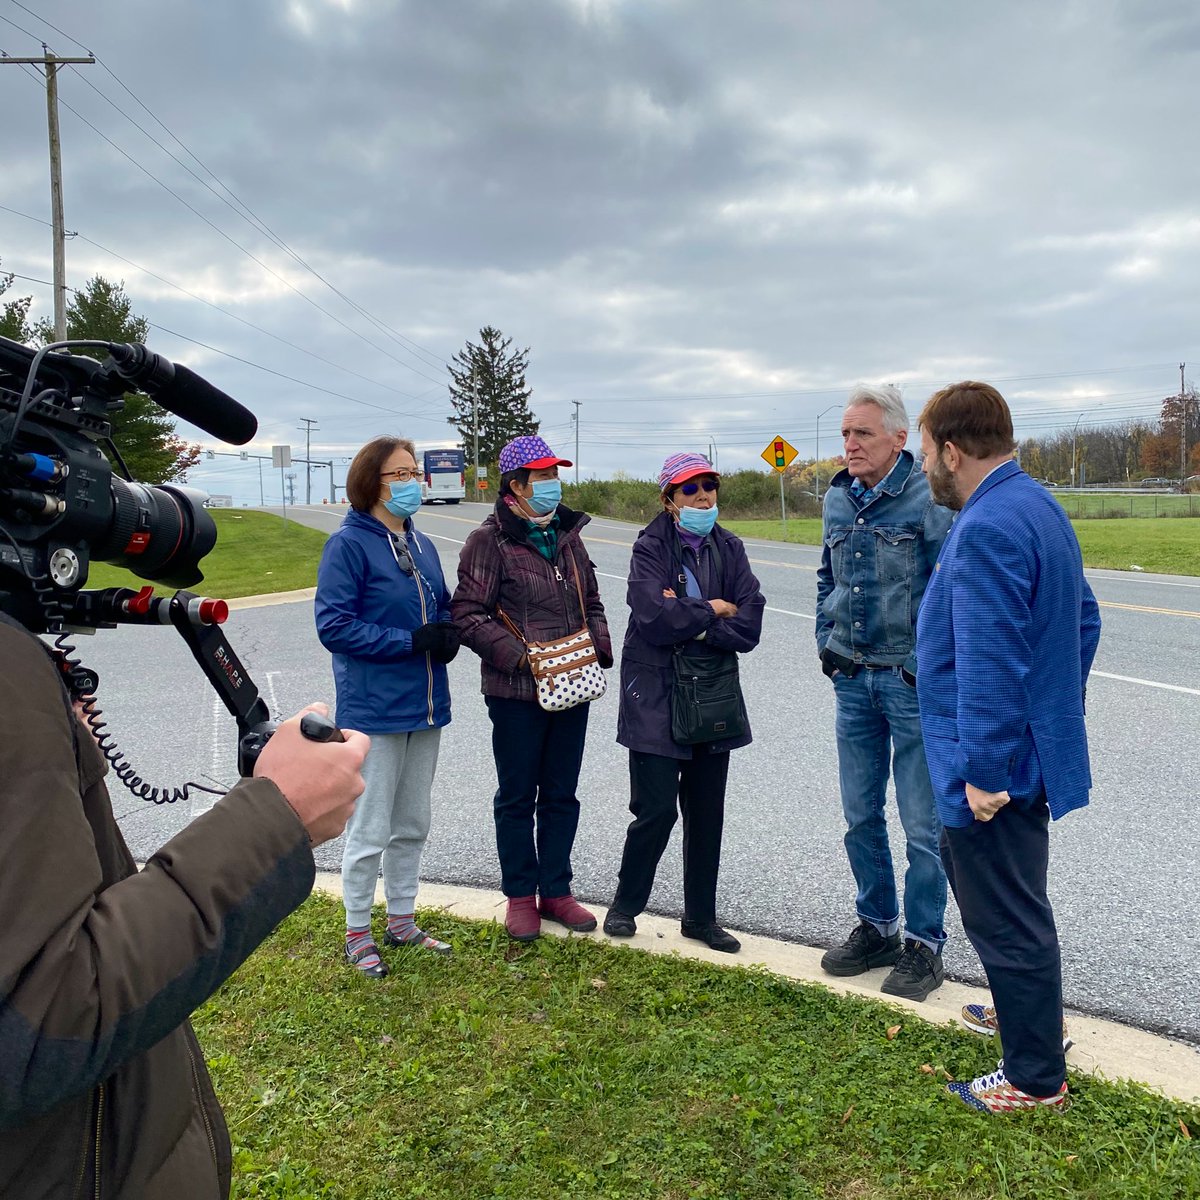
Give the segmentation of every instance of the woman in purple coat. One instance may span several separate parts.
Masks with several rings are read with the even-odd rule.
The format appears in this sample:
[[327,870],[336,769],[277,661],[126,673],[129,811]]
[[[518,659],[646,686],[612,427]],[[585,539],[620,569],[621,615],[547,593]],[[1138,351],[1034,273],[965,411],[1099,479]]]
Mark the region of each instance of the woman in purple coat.
[[602,928],[611,937],[631,937],[636,931],[635,917],[647,907],[658,865],[680,811],[683,819],[684,909],[681,932],[722,952],[737,953],[741,943],[716,923],[716,892],[730,751],[752,741],[748,721],[738,737],[698,744],[681,744],[672,738],[671,698],[674,649],[708,647],[713,653],[753,651],[759,641],[765,601],[740,539],[716,525],[720,476],[705,458],[692,452],[668,457],[659,478],[662,510],[639,535],[634,547],[628,578],[629,622],[623,649],[617,741],[629,749],[632,823],[628,827],[616,893]]

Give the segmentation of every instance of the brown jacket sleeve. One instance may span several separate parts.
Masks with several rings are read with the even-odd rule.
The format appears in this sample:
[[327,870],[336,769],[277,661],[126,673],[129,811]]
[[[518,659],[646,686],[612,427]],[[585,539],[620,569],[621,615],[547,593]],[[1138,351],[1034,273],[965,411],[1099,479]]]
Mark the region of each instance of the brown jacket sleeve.
[[0,1128],[13,1128],[105,1079],[122,1063],[157,1043],[215,991],[278,923],[308,895],[316,873],[304,828],[273,783],[265,780],[244,781],[163,847],[140,873],[114,880],[114,858],[128,862],[102,780],[104,761],[81,726],[77,734],[54,668],[34,638],[0,624],[0,710],[8,715],[8,729],[0,741],[0,912],[5,916],[0,945]]
[[483,525],[470,534],[460,555],[458,570],[458,584],[451,601],[450,612],[463,642],[483,660],[505,674],[515,673],[527,648],[497,616],[502,578],[503,565],[494,525]]

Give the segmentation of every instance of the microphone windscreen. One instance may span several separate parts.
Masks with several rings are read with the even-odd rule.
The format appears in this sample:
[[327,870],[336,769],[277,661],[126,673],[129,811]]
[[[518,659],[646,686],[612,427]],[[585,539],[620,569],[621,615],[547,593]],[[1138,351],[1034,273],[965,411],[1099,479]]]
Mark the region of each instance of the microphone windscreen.
[[168,382],[154,388],[152,394],[163,407],[225,442],[240,445],[249,442],[257,432],[257,419],[249,410],[185,366],[174,363],[174,377]]

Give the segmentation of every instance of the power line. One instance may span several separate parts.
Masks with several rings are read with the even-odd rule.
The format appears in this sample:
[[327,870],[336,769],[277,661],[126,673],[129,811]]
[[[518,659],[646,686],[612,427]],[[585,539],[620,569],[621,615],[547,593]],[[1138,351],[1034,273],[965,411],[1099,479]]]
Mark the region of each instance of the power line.
[[[417,401],[434,389],[428,389],[423,393],[412,395],[335,362],[254,323],[197,294],[167,278],[78,232],[68,232],[67,237],[75,238],[92,246],[104,253],[223,315],[296,351],[354,377],[410,400]],[[42,219],[1,204],[0,210],[45,225],[51,224]]]
[[[445,366],[441,358],[400,332],[393,329],[340,290],[313,267],[278,235],[215,174],[128,86],[102,59],[96,58],[97,63],[172,140],[211,178],[215,181],[229,198],[219,193],[110,98],[88,80],[83,81],[121,115],[219,200],[271,240],[297,263],[363,317],[389,336],[409,354],[420,354],[428,365],[444,372]],[[80,42],[15,0],[10,0],[19,8],[38,19],[79,47]]]

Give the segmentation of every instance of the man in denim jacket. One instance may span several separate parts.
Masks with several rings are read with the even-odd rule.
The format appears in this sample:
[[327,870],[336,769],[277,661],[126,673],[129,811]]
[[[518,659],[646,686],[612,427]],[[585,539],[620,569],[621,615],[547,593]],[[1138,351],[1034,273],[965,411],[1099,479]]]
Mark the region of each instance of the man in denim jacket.
[[[851,395],[841,424],[847,467],[835,476],[824,499],[822,561],[818,573],[817,644],[824,672],[834,682],[841,796],[847,829],[844,841],[857,886],[857,925],[845,943],[822,957],[822,969],[836,976],[854,976],[879,966],[893,966],[882,985],[882,992],[922,1001],[943,981],[942,953],[947,885],[938,850],[940,830],[924,752],[915,684],[915,633],[917,612],[953,515],[933,501],[927,481],[905,445],[909,421],[897,388],[859,386]],[[890,762],[907,854],[902,925],[884,811]]]

